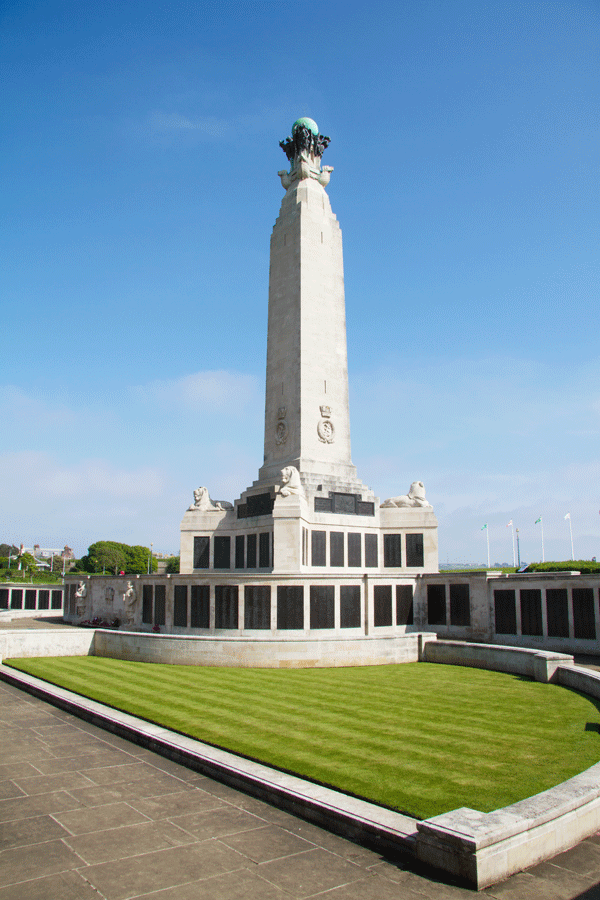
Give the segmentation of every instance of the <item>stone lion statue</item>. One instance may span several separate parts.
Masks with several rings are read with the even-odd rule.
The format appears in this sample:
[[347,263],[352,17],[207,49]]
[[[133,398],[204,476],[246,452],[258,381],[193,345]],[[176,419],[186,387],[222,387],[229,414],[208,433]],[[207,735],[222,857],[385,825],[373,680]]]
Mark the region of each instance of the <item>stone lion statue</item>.
[[302,487],[298,470],[292,466],[288,466],[283,468],[281,472],[282,484],[279,493],[281,496],[286,497],[293,495],[298,495],[302,492]]
[[405,507],[414,508],[432,508],[430,503],[425,499],[425,488],[423,482],[416,481],[411,484],[408,494],[387,499],[381,505],[382,508],[388,508],[392,507],[399,508]]
[[225,501],[219,501],[213,502],[206,487],[202,486],[193,491],[194,503],[187,509],[193,511],[216,511],[229,509],[233,508],[232,504]]

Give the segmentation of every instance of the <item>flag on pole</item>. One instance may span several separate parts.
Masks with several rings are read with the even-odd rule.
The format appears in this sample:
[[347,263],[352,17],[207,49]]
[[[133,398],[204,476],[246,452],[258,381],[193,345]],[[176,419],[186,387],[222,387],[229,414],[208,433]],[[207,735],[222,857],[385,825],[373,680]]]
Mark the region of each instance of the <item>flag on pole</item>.
[[487,524],[484,524],[481,529],[482,531],[488,528]]
[[565,520],[570,519],[571,519],[570,513],[567,513],[564,517]]
[[534,524],[537,524],[542,522],[541,517],[540,517],[536,520],[535,520]]
[[513,520],[511,520],[507,523],[506,527],[511,527],[513,524]]

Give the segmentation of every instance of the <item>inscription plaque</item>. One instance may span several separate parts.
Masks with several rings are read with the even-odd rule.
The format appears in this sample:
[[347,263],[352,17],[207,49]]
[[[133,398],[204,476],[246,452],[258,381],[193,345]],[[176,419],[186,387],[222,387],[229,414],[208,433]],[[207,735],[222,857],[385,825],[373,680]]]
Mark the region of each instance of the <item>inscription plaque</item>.
[[445,585],[429,584],[427,587],[427,606],[428,624],[433,625],[445,625],[447,616],[446,613],[446,592]]
[[153,618],[153,585],[143,585],[142,594],[142,624],[152,624]]
[[396,624],[405,626],[413,624],[413,590],[412,585],[396,585]]
[[154,612],[154,624],[158,626],[165,626],[165,605],[166,590],[165,585],[155,585]]
[[245,619],[244,626],[246,629],[263,630],[269,630],[271,626],[271,589],[270,585],[251,586],[246,585],[244,591],[244,615]]
[[334,587],[331,585],[323,586],[310,586],[310,629],[325,629],[334,628]]
[[517,631],[516,620],[516,603],[514,590],[494,590],[495,624],[495,631],[499,634],[509,634],[516,635]]
[[269,515],[273,512],[274,500],[269,493],[248,496],[245,504],[238,505],[238,518],[246,518],[258,516]]
[[191,585],[190,622],[192,628],[201,628],[208,629],[210,624],[210,589],[209,585]]
[[175,585],[174,590],[173,626],[187,627],[187,585]]
[[343,567],[344,565],[344,534],[341,532],[330,532],[330,566]]
[[451,584],[449,589],[450,599],[450,624],[454,626],[470,626],[471,622],[470,609],[470,592],[468,584]]
[[216,585],[215,590],[215,629],[238,629],[238,585]]
[[246,567],[249,569],[255,569],[257,565],[257,533],[247,534],[247,546]]
[[525,635],[535,635],[539,636],[543,634],[542,619],[541,592],[539,589],[522,589],[520,593],[521,617],[521,633]]
[[340,588],[340,628],[359,628],[361,624],[361,610],[360,593],[361,589],[359,585],[352,585],[346,586],[342,585]]
[[303,586],[277,586],[277,628],[281,630],[290,630],[294,629],[299,630],[304,628],[304,591]]
[[210,544],[210,538],[207,536],[194,536],[194,557],[193,562],[194,568],[200,568],[209,569]]
[[596,630],[594,612],[594,596],[592,588],[574,588],[572,594],[574,629],[574,637],[582,639],[595,640],[596,636]]
[[348,567],[360,567],[362,563],[361,550],[362,538],[360,533],[348,533]]
[[379,627],[392,626],[392,585],[375,585],[373,591],[374,626]]
[[322,531],[311,531],[311,550],[312,566],[326,566],[326,532]]
[[48,609],[50,604],[50,590],[40,590],[38,594],[38,609]]
[[546,589],[546,596],[548,637],[569,637],[568,606],[568,594],[567,589]]

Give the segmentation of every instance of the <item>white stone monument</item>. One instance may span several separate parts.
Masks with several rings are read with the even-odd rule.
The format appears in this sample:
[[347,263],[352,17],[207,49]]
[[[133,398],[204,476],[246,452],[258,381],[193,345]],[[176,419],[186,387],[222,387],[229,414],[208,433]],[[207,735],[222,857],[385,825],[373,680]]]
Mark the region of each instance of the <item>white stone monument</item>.
[[358,583],[365,574],[408,575],[438,571],[437,522],[422,482],[414,481],[407,494],[379,503],[373,492],[359,480],[351,458],[343,263],[341,231],[325,190],[333,168],[321,165],[321,158],[330,141],[310,118],[301,118],[294,123],[291,136],[280,143],[291,168],[278,173],[286,191],[271,239],[264,451],[264,461],[256,480],[233,505],[211,501],[206,488],[198,488],[181,524],[181,574],[227,575],[228,582],[251,574],[296,575],[296,586],[311,585],[311,574],[335,574]]

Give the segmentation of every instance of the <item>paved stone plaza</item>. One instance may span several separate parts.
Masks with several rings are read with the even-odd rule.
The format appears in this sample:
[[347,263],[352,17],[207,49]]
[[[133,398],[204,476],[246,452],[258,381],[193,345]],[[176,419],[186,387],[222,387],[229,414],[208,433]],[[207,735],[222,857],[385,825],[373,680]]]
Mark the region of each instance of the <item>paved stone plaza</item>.
[[[66,898],[121,900],[138,897],[156,900],[280,900],[319,897],[343,900],[387,900],[392,898],[450,900],[475,896],[474,892],[439,879],[403,861],[390,860],[110,734],[5,683],[0,683],[0,835],[0,900],[56,900]],[[480,893],[499,900],[600,900],[600,835],[595,835],[566,853]]]

